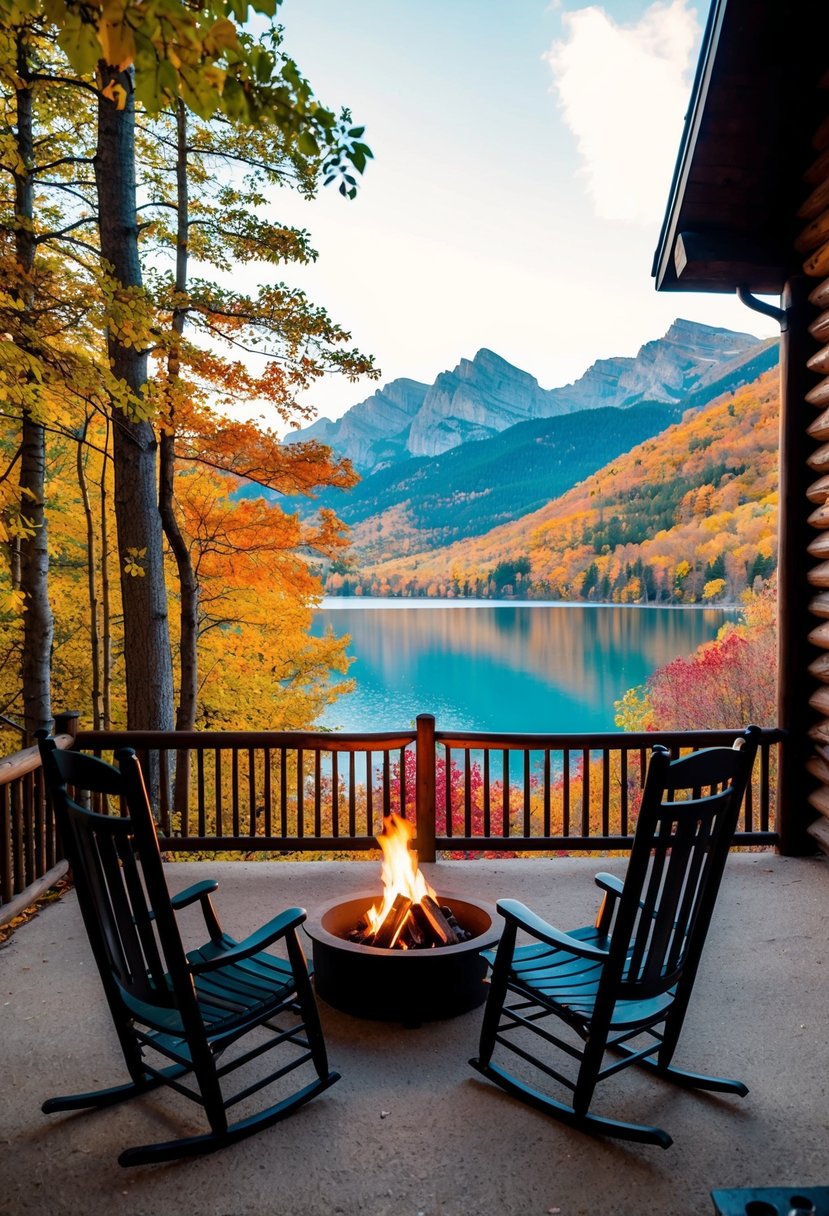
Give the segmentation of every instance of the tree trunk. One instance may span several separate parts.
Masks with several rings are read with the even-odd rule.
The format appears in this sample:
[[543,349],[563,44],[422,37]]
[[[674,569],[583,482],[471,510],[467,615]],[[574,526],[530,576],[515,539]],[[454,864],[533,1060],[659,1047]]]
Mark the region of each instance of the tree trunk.
[[[23,626],[24,639],[21,672],[25,728],[30,736],[39,728],[50,728],[52,718],[50,689],[53,622],[48,593],[49,554],[45,502],[45,434],[43,425],[24,407],[22,418],[21,466],[20,472],[21,513],[28,522],[26,533],[20,537],[19,558],[20,589],[25,595]],[[15,173],[15,246],[19,283],[15,285],[15,292],[24,312],[31,311],[33,304],[33,271],[35,258],[33,165],[34,161],[32,93],[27,84],[29,67],[25,32],[19,32],[17,40],[17,70],[22,86],[16,89],[17,129],[17,167]],[[29,380],[34,387],[34,376],[30,371]]]
[[97,591],[97,558],[93,515],[84,460],[84,443],[89,422],[87,417],[77,445],[76,467],[86,527],[87,555],[87,578],[90,625],[90,643],[92,678],[91,695],[93,730],[102,729],[102,709],[99,610]]
[[[199,588],[189,549],[179,527],[174,508],[175,490],[174,486],[176,451],[174,392],[180,371],[178,342],[184,330],[186,310],[178,300],[173,313],[172,326],[175,335],[168,359],[168,376],[171,388],[170,403],[160,442],[160,478],[159,505],[164,531],[176,562],[180,593],[180,693],[176,719],[176,730],[190,730],[194,728],[197,699],[198,665],[197,657]],[[178,298],[187,291],[188,257],[187,119],[184,105],[180,100],[177,104],[177,231],[175,291]]]
[[[118,404],[112,404],[114,496],[123,614],[128,729],[171,729],[173,696],[166,590],[164,579],[162,530],[158,504],[155,434],[149,422],[132,420]],[[105,270],[113,277],[116,292],[143,286],[138,249],[134,147],[135,120],[132,75],[116,72],[102,63],[100,69],[105,85],[111,81],[126,91],[123,110],[101,94],[98,109],[98,143],[95,161],[101,252]],[[111,325],[106,336],[112,374],[137,396],[143,395],[147,377],[147,353],[123,343],[115,327]],[[137,565],[142,573],[130,573]]]
[[112,634],[110,582],[110,556],[107,479],[110,456],[110,420],[107,418],[100,486],[101,583],[102,675],[102,729],[109,730],[112,724]]
[[[176,454],[175,389],[180,373],[179,343],[186,320],[186,311],[177,297],[172,320],[174,337],[168,359],[168,377],[171,390],[167,417],[161,435],[159,505],[164,531],[176,562],[180,596],[180,690],[176,716],[176,730],[192,730],[195,724],[198,678],[198,616],[199,588],[189,548],[181,532],[175,512],[175,468]],[[186,293],[188,270],[189,213],[187,166],[187,119],[184,104],[179,99],[176,110],[177,138],[176,179],[177,187],[177,231],[175,292],[178,298]],[[180,815],[186,814],[190,793],[190,752],[182,749],[176,756],[173,809]]]

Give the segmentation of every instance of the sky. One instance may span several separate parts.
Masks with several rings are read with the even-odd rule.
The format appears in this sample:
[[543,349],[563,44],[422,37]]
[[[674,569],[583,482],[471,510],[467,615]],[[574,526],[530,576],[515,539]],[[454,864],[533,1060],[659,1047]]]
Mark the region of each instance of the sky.
[[[764,336],[777,333],[776,326],[727,295],[655,292],[650,271],[671,182],[707,8],[707,0],[614,0],[588,5],[571,0],[285,0],[279,11],[286,46],[326,106],[348,106],[374,153],[355,201],[345,200],[331,187],[308,203],[283,190],[274,198],[275,218],[307,228],[320,257],[314,266],[286,270],[283,280],[302,288],[352,334],[353,344],[374,356],[384,383],[401,376],[428,382],[486,346],[551,388],[576,380],[596,358],[635,354],[642,344],[662,335],[677,316]],[[309,400],[320,415],[336,418],[379,386],[332,377],[311,392]]]

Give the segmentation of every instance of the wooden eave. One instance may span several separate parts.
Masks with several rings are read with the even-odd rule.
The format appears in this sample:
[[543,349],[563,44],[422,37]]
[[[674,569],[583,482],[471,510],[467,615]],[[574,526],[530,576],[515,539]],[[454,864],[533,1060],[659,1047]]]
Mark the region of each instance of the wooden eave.
[[666,211],[653,264],[657,291],[733,291],[739,286],[760,294],[777,295],[802,262],[792,246],[796,231],[794,215],[807,192],[802,178],[815,154],[808,139],[829,110],[828,96],[816,87],[826,66],[826,48],[829,43],[829,7],[824,0],[712,0]]

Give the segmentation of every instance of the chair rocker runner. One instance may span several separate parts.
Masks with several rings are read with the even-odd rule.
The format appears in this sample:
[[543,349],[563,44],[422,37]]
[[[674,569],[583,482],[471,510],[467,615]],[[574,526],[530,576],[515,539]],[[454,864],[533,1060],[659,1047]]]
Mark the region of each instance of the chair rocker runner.
[[[584,1131],[670,1147],[671,1137],[662,1129],[603,1117],[589,1112],[596,1084],[634,1062],[679,1085],[744,1096],[749,1091],[741,1082],[680,1071],[670,1065],[681,1030],[744,793],[751,774],[760,731],[750,726],[731,747],[709,748],[672,761],[665,747],[655,746],[649,762],[625,883],[606,873],[595,876],[604,896],[595,925],[564,933],[513,899],[496,904],[506,923],[497,951],[486,954],[492,969],[477,1058],[470,1060],[472,1067],[522,1101]],[[492,1060],[497,1049],[505,1049],[524,1061],[516,1076]],[[558,1050],[578,1062],[568,1077],[548,1062]],[[571,1105],[547,1095],[549,1078],[573,1092]],[[570,1029],[554,1033],[543,1023],[556,1017]],[[516,945],[519,929],[533,938],[532,944]],[[526,1083],[529,1076],[540,1077],[544,1091]],[[602,1067],[607,1052],[615,1058]]]
[[[297,930],[305,918],[304,909],[289,908],[240,943],[222,931],[210,897],[218,882],[202,881],[171,898],[167,888],[155,828],[139,763],[130,748],[117,753],[119,769],[82,753],[57,750],[54,740],[43,735],[39,739],[45,780],[73,877],[84,921],[131,1081],[111,1089],[49,1099],[42,1108],[46,1113],[108,1106],[165,1084],[203,1106],[211,1131],[201,1135],[125,1149],[118,1159],[123,1166],[201,1155],[225,1147],[276,1122],[330,1086],[340,1075],[329,1070],[317,1008]],[[184,951],[176,913],[199,901],[209,938],[199,949]],[[278,1066],[263,1077],[252,1070],[244,1089],[225,1097],[224,1080],[233,1071],[278,1048]],[[229,1124],[227,1109],[265,1087],[280,1082],[276,1103]],[[113,814],[97,813],[71,798],[66,786],[98,797],[114,799]],[[300,1089],[287,1076],[304,1066],[308,1080]],[[288,958],[266,951],[277,943]],[[191,1073],[195,1086],[181,1080]]]

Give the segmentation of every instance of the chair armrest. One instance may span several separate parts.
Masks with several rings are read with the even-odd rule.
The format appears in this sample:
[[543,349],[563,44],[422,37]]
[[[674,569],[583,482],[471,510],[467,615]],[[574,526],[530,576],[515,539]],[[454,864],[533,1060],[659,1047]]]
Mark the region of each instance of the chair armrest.
[[279,938],[284,937],[299,926],[306,918],[306,910],[294,907],[286,910],[250,935],[241,942],[219,952],[213,957],[190,963],[190,970],[196,975],[240,961],[259,952]]
[[602,872],[595,875],[595,880],[596,885],[609,894],[616,897],[621,896],[623,889],[623,882],[615,876],[605,872]]
[[178,911],[194,902],[198,899],[202,899],[217,890],[219,883],[215,880],[203,880],[191,886],[171,897],[171,903],[174,910]]
[[202,880],[171,898],[172,908],[177,912],[200,899],[205,925],[210,937],[213,942],[220,942],[223,936],[221,926],[210,896],[217,889],[219,884],[216,880]]
[[606,961],[608,952],[580,940],[558,929],[534,913],[518,900],[498,900],[496,907],[502,916],[537,939],[589,960]]

